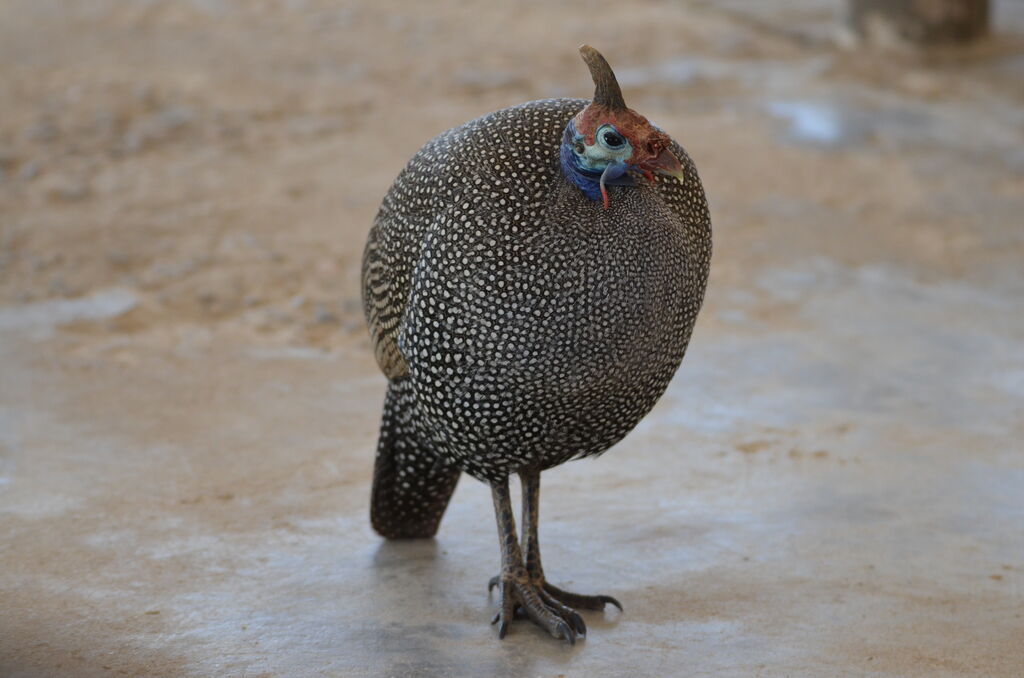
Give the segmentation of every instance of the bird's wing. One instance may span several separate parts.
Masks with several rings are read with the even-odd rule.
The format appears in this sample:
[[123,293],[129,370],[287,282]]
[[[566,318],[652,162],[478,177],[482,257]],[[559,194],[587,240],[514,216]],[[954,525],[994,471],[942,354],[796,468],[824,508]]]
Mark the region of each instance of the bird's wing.
[[408,280],[403,281],[392,275],[385,251],[388,230],[392,227],[378,219],[371,230],[364,252],[362,274],[364,309],[377,362],[382,372],[390,379],[397,379],[408,374],[408,368],[398,348],[397,339],[408,295]]
[[408,375],[408,367],[398,345],[398,337],[404,321],[412,284],[413,271],[420,257],[427,232],[438,211],[443,210],[437,185],[448,157],[446,139],[450,132],[434,139],[416,154],[399,175],[385,197],[372,227],[364,252],[362,268],[363,305],[378,365],[388,379],[396,379]]
[[[496,176],[499,159],[509,164],[508,154],[541,155],[552,160],[551,173],[557,172],[558,142],[566,121],[586,104],[585,100],[559,99],[531,102],[483,116],[435,137],[414,156],[400,174],[386,196],[372,228],[364,253],[362,275],[364,308],[378,365],[388,378],[396,379],[409,374],[398,340],[404,323],[413,286],[413,273],[422,256],[431,231],[444,222],[452,208],[474,191],[481,180],[488,185],[510,181],[507,177]],[[528,131],[554,145],[546,146],[515,144],[509,133]]]

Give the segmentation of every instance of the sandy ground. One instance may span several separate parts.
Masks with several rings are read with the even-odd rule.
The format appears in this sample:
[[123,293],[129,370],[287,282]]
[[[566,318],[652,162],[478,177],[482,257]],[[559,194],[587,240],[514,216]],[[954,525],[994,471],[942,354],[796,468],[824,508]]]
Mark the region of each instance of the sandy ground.
[[[998,36],[964,53],[870,55],[837,47],[834,6],[826,1],[553,3],[230,1],[154,2],[7,0],[0,5],[0,674],[6,678],[125,676],[739,676],[1018,677],[1024,674],[1024,81],[1024,10],[1019,2],[997,4]],[[629,103],[675,135],[697,160],[712,207],[717,247],[707,302],[684,366],[657,410],[609,455],[545,473],[541,527],[548,572],[558,585],[616,595],[627,611],[587,615],[591,635],[571,650],[524,623],[499,643],[485,584],[499,562],[487,488],[464,480],[436,541],[385,544],[369,529],[366,506],[383,383],[372,360],[357,300],[362,241],[381,197],[407,158],[430,136],[489,110],[531,99],[591,92],[574,47],[585,40],[603,50],[617,68]]]

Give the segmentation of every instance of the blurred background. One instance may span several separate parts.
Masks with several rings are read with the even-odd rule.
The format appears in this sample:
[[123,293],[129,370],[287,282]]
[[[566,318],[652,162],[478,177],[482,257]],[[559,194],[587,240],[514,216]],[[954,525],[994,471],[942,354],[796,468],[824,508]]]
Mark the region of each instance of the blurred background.
[[[1024,662],[1024,170],[1024,2],[1017,0],[695,0],[622,2],[3,0],[0,9],[0,668],[1,676],[401,676],[466,675],[1019,676]],[[544,476],[545,563],[555,583],[622,599],[627,613],[589,616],[590,638],[570,651],[525,623],[498,643],[484,586],[499,562],[487,488],[464,479],[435,542],[383,545],[367,525],[369,482],[384,381],[373,362],[358,297],[363,242],[383,194],[409,157],[431,136],[486,112],[536,98],[592,95],[592,84],[575,48],[585,41],[602,51],[616,70],[628,104],[669,131],[695,158],[710,202],[716,241],[711,283],[688,356],[664,400],[637,431],[600,460],[564,466]]]

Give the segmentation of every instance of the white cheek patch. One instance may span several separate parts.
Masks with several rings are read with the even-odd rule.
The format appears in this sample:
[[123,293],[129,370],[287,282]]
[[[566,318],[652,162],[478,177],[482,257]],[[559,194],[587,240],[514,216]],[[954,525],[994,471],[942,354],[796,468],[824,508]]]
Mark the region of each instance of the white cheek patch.
[[616,151],[611,151],[594,144],[595,145],[585,146],[583,155],[581,157],[581,164],[585,167],[596,171],[600,171],[610,164],[617,162],[625,162],[632,154],[632,150],[628,143],[622,150]]

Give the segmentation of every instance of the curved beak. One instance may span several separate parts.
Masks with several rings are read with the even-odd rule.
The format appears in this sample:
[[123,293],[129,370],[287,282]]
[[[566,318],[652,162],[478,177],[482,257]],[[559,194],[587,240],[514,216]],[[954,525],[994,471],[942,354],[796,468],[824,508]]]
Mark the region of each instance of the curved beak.
[[684,175],[683,168],[678,159],[670,150],[666,148],[661,151],[656,157],[639,165],[640,169],[650,172],[654,172],[674,177],[682,182]]

